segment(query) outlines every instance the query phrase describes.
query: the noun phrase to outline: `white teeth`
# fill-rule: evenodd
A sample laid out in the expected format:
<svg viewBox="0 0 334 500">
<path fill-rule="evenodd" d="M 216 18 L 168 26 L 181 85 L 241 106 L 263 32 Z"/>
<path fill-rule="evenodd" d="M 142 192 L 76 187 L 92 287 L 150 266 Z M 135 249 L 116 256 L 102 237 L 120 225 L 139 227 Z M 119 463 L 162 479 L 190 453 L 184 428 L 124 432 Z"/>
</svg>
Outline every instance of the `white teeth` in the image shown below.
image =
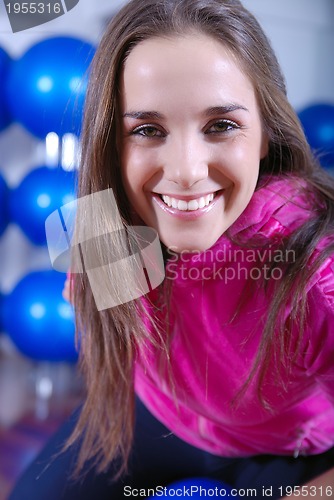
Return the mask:
<svg viewBox="0 0 334 500">
<path fill-rule="evenodd" d="M 199 208 L 199 204 L 197 200 L 190 200 L 192 201 L 188 202 L 188 210 L 197 210 Z"/>
<path fill-rule="evenodd" d="M 178 210 L 186 211 L 188 208 L 188 204 L 187 202 L 183 200 L 179 200 L 177 206 Z"/>
<path fill-rule="evenodd" d="M 169 196 L 165 196 L 165 203 L 169 206 L 171 206 L 171 200 Z"/>
<path fill-rule="evenodd" d="M 204 197 L 202 197 L 198 200 L 198 204 L 199 208 L 203 208 L 205 205 L 205 201 Z"/>
<path fill-rule="evenodd" d="M 166 195 L 162 195 L 162 199 L 166 205 L 170 207 L 175 208 L 182 211 L 194 211 L 209 205 L 214 198 L 214 193 L 195 199 L 189 200 L 188 202 L 184 200 L 180 200 Z"/>
</svg>

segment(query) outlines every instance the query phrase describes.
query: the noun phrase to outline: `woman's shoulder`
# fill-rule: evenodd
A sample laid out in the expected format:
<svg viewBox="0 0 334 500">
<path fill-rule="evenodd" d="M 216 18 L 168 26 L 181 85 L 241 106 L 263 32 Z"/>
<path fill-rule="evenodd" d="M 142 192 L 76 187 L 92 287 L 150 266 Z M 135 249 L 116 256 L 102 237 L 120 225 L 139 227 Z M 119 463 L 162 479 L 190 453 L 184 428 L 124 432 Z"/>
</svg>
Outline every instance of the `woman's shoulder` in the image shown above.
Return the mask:
<svg viewBox="0 0 334 500">
<path fill-rule="evenodd" d="M 308 284 L 307 291 L 307 304 L 305 330 L 304 332 L 303 359 L 304 370 L 308 377 L 315 377 L 317 381 L 334 405 L 334 294 L 334 254 L 330 254 L 323 262 L 312 277 Z"/>
<path fill-rule="evenodd" d="M 307 182 L 300 178 L 293 177 L 291 178 L 275 178 L 271 179 L 260 188 L 258 192 L 258 197 L 268 214 L 269 225 L 276 224 L 277 230 L 283 234 L 288 236 L 306 222 L 312 219 L 318 214 L 321 207 L 321 203 L 317 198 L 313 188 L 307 184 Z M 333 307 L 334 303 L 334 234 L 330 234 L 321 238 L 315 246 L 309 260 L 309 265 L 315 262 L 327 248 L 328 250 L 327 255 L 317 267 L 308 284 L 307 291 L 315 287 L 324 300 Z M 264 200 L 268 200 L 267 204 Z"/>
<path fill-rule="evenodd" d="M 239 239 L 249 241 L 260 236 L 266 241 L 285 241 L 297 230 L 306 223 L 318 215 L 321 204 L 312 187 L 303 179 L 296 177 L 278 177 L 268 177 L 262 180 L 247 208 L 233 226 L 234 235 Z M 309 259 L 310 267 L 327 249 L 327 255 L 317 267 L 307 284 L 306 292 L 314 288 L 314 292 L 327 304 L 331 306 L 334 317 L 334 234 L 329 234 L 325 237 L 322 237 L 315 245 Z"/>
<path fill-rule="evenodd" d="M 307 292 L 312 292 L 315 298 L 315 306 L 318 310 L 319 314 L 324 307 L 332 316 L 333 324 L 334 328 L 334 248 L 327 257 L 325 257 L 309 281 L 307 289 Z M 330 244 L 333 249 L 334 243 L 334 236 L 329 236 L 324 238 L 319 242 L 314 251 L 312 257 L 312 261 L 313 263 Z"/>
<path fill-rule="evenodd" d="M 267 177 L 261 179 L 257 189 L 245 210 L 229 230 L 232 237 L 239 236 L 244 236 L 248 239 L 256 235 L 261 235 L 265 237 L 270 237 L 279 234 L 286 236 L 290 234 L 314 215 L 319 203 L 314 192 L 303 179 L 297 177 L 277 176 Z"/>
</svg>

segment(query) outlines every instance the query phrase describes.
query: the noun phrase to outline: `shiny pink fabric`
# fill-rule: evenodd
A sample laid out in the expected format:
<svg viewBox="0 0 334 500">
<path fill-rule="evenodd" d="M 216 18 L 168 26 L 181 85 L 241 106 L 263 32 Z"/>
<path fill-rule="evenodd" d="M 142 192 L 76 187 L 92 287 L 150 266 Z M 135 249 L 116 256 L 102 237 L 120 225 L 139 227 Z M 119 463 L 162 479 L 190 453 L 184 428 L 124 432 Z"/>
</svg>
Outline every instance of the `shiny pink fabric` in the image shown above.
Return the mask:
<svg viewBox="0 0 334 500">
<path fill-rule="evenodd" d="M 285 373 L 284 368 L 273 359 L 264 386 L 264 395 L 271 405 L 271 411 L 264 408 L 259 401 L 254 382 L 236 406 L 231 403 L 250 372 L 259 343 L 273 285 L 279 277 L 278 265 L 274 276 L 269 281 L 267 291 L 262 288 L 265 256 L 262 243 L 251 251 L 223 235 L 212 248 L 200 254 L 171 255 L 166 271 L 166 278 L 171 280 L 171 311 L 169 320 L 171 340 L 171 361 L 172 383 L 166 366 L 159 361 L 161 353 L 158 348 L 146 347 L 138 357 L 136 368 L 136 391 L 150 411 L 174 433 L 191 444 L 217 455 L 238 457 L 259 454 L 279 454 L 284 455 L 317 454 L 334 446 L 334 256 L 327 259 L 308 284 L 307 293 L 309 312 L 300 354 L 293 364 L 290 376 Z M 271 260 L 278 259 L 277 242 L 312 216 L 312 197 L 300 194 L 301 181 L 280 179 L 273 181 L 256 191 L 249 205 L 230 230 L 231 235 L 244 241 L 257 235 L 267 242 L 267 252 L 272 249 Z M 297 326 L 291 325 L 292 352 L 296 343 Z M 161 323 L 164 332 L 164 308 L 154 314 Z M 277 381 L 275 367 L 286 384 L 286 391 Z M 289 305 L 285 310 L 285 318 L 289 317 Z M 293 258 L 291 253 L 280 258 Z M 149 299 L 155 300 L 155 290 Z"/>
</svg>

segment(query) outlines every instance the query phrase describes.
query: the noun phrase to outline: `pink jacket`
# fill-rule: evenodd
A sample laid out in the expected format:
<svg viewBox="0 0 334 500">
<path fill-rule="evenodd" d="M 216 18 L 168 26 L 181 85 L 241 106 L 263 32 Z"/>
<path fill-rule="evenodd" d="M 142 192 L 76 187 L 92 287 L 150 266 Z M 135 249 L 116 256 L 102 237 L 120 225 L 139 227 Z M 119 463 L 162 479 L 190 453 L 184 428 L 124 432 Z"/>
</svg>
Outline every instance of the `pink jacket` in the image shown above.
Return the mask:
<svg viewBox="0 0 334 500">
<path fill-rule="evenodd" d="M 160 354 L 158 348 L 147 348 L 139 355 L 136 367 L 136 391 L 150 411 L 174 433 L 191 444 L 215 454 L 225 456 L 246 456 L 260 454 L 296 455 L 320 453 L 334 446 L 334 256 L 326 260 L 308 285 L 309 315 L 300 355 L 294 364 L 289 378 L 279 366 L 282 377 L 287 385 L 287 391 L 278 386 L 273 369 L 268 375 L 264 387 L 264 395 L 271 404 L 272 412 L 263 408 L 258 400 L 256 386 L 253 382 L 238 406 L 232 406 L 231 402 L 250 371 L 259 342 L 270 295 L 258 284 L 269 277 L 271 283 L 280 278 L 279 260 L 295 258 L 293 254 L 280 254 L 274 243 L 280 236 L 288 234 L 312 215 L 312 202 L 301 195 L 295 182 L 279 179 L 258 190 L 244 212 L 230 229 L 233 236 L 249 238 L 256 234 L 264 236 L 272 244 L 266 250 L 269 254 L 257 249 L 242 248 L 223 235 L 211 249 L 199 254 L 171 255 L 166 270 L 166 279 L 172 279 L 170 326 L 171 338 L 171 366 L 173 385 L 170 381 L 166 367 L 159 362 Z M 270 274 L 264 263 L 267 257 L 278 264 Z M 157 316 L 162 325 L 165 316 L 162 310 Z M 296 338 L 296 327 L 291 334 Z"/>
</svg>

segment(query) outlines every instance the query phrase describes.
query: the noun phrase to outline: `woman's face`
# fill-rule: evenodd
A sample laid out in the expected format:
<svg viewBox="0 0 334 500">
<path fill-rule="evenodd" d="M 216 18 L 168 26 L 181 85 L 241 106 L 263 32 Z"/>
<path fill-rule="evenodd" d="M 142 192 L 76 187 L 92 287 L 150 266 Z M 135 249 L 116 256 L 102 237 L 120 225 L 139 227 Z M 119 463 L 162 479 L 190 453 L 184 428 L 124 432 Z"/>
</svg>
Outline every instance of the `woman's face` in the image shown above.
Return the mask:
<svg viewBox="0 0 334 500">
<path fill-rule="evenodd" d="M 267 155 L 267 139 L 262 130 L 261 120 L 253 86 L 229 51 L 220 43 L 204 35 L 189 35 L 184 37 L 164 38 L 154 38 L 140 43 L 132 50 L 125 63 L 121 81 L 121 101 L 122 123 L 121 154 L 122 176 L 126 193 L 133 208 L 146 225 L 156 229 L 162 242 L 174 251 L 201 251 L 210 248 L 234 222 L 244 210 L 252 197 L 258 179 L 260 159 Z"/>
</svg>

